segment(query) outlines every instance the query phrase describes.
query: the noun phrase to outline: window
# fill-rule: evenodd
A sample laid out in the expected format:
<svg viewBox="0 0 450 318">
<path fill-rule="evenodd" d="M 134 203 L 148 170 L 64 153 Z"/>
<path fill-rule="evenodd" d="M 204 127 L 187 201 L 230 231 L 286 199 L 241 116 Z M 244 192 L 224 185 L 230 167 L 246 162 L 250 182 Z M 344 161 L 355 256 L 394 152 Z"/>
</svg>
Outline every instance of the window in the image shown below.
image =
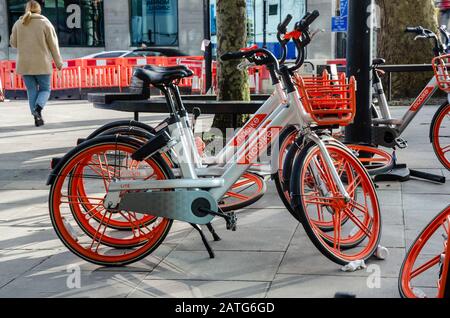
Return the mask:
<svg viewBox="0 0 450 318">
<path fill-rule="evenodd" d="M 100 47 L 104 46 L 103 0 L 41 0 L 42 14 L 48 18 L 54 26 L 60 42 L 60 46 L 67 47 L 73 46 L 80 47 Z M 15 22 L 23 15 L 25 6 L 27 0 L 7 0 L 8 6 L 10 22 L 10 31 Z"/>
<path fill-rule="evenodd" d="M 131 0 L 131 37 L 133 46 L 140 46 L 144 44 L 148 46 L 178 46 L 178 0 Z"/>
<path fill-rule="evenodd" d="M 270 16 L 277 15 L 278 15 L 278 4 L 273 4 L 275 5 L 269 5 L 269 14 Z"/>
<path fill-rule="evenodd" d="M 295 22 L 300 20 L 304 15 L 306 11 L 306 0 L 246 0 L 247 16 L 247 39 L 249 45 L 256 44 L 261 47 L 265 46 L 279 57 L 281 53 L 280 46 L 277 40 L 277 25 L 290 13 L 293 17 L 290 27 L 291 29 Z M 216 30 L 216 0 L 211 0 L 211 29 L 212 41 L 214 45 L 217 43 Z M 293 42 L 288 43 L 289 50 L 288 53 L 288 58 L 295 58 L 295 48 Z"/>
</svg>

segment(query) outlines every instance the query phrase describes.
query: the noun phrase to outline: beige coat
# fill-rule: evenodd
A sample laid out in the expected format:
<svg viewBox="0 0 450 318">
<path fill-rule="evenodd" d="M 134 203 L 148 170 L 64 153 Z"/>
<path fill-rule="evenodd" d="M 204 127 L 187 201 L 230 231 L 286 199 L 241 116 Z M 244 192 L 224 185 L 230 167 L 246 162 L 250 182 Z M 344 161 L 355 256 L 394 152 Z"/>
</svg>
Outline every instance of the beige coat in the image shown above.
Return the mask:
<svg viewBox="0 0 450 318">
<path fill-rule="evenodd" d="M 32 14 L 31 21 L 26 25 L 22 23 L 22 19 L 20 19 L 14 24 L 10 41 L 11 46 L 18 49 L 17 66 L 16 73 L 23 75 L 40 75 L 51 74 L 53 70 L 52 63 L 53 59 L 57 68 L 61 70 L 63 63 L 60 53 L 57 35 L 53 26 L 47 18 L 38 14 Z"/>
</svg>

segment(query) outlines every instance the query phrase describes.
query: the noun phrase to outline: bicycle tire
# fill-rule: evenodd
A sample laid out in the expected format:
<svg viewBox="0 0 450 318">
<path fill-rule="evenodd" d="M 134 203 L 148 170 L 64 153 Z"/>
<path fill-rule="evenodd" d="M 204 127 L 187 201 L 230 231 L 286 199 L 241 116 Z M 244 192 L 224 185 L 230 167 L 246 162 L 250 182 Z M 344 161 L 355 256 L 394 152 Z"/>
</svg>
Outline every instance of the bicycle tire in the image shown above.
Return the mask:
<svg viewBox="0 0 450 318">
<path fill-rule="evenodd" d="M 444 147 L 441 146 L 438 136 L 442 122 L 446 115 L 450 114 L 450 105 L 447 101 L 440 106 L 440 107 L 433 117 L 431 124 L 430 131 L 430 140 L 433 146 L 433 149 L 437 157 L 440 162 L 446 169 L 450 171 L 450 158 L 448 159 L 446 158 L 445 153 L 450 151 L 450 143 Z M 446 149 L 446 152 L 443 151 L 443 148 Z"/>
<path fill-rule="evenodd" d="M 399 273 L 398 284 L 399 293 L 402 298 L 417 298 L 417 296 L 411 288 L 410 283 L 410 269 L 412 269 L 423 248 L 436 231 L 441 227 L 446 218 L 450 216 L 450 206 L 449 206 L 437 215 L 427 224 L 414 241 L 408 251 L 404 259 Z M 446 274 L 446 278 L 444 284 L 443 298 L 450 298 L 450 275 L 449 271 L 450 255 L 447 255 L 447 263 L 443 265 L 447 268 L 442 269 Z M 450 242 L 447 238 L 447 244 L 450 244 Z"/>
<path fill-rule="evenodd" d="M 51 186 L 49 197 L 49 212 L 53 227 L 57 235 L 64 245 L 73 253 L 83 259 L 94 264 L 105 266 L 123 266 L 137 261 L 147 256 L 160 246 L 169 232 L 174 220 L 162 218 L 163 222 L 157 232 L 150 237 L 147 243 L 139 247 L 140 250 L 132 252 L 126 256 L 123 254 L 119 256 L 111 256 L 105 255 L 93 256 L 92 252 L 78 244 L 78 240 L 75 240 L 70 232 L 66 227 L 60 208 L 62 194 L 57 192 L 62 191 L 65 179 L 76 166 L 78 159 L 83 158 L 83 154 L 105 145 L 113 145 L 137 150 L 139 146 L 134 139 L 121 136 L 103 136 L 88 141 L 76 147 L 68 154 L 62 167 Z M 171 170 L 160 156 L 155 156 L 150 159 L 154 165 L 166 179 L 173 179 L 174 176 Z"/>
<path fill-rule="evenodd" d="M 340 152 L 351 160 L 352 168 L 357 171 L 363 180 L 366 187 L 368 187 L 371 202 L 374 206 L 374 220 L 365 228 L 372 227 L 375 229 L 374 235 L 369 238 L 370 247 L 364 247 L 364 250 L 355 255 L 346 255 L 341 251 L 347 251 L 358 245 L 365 240 L 363 233 L 356 235 L 354 240 L 349 242 L 347 246 L 341 245 L 339 251 L 332 251 L 332 247 L 325 234 L 316 232 L 313 227 L 317 227 L 309 218 L 304 206 L 304 200 L 301 189 L 302 185 L 301 178 L 304 177 L 305 161 L 311 159 L 311 155 L 314 151 L 318 152 L 318 146 L 310 141 L 299 153 L 295 161 L 293 169 L 293 177 L 291 180 L 291 191 L 293 191 L 293 206 L 295 210 L 300 216 L 303 221 L 302 224 L 309 238 L 322 254 L 335 263 L 343 265 L 355 260 L 365 260 L 372 256 L 377 248 L 381 235 L 381 217 L 378 200 L 373 182 L 362 164 L 349 149 L 337 143 L 327 144 L 326 146 L 329 150 L 334 148 L 336 152 Z M 344 225 L 339 220 L 340 227 Z"/>
</svg>

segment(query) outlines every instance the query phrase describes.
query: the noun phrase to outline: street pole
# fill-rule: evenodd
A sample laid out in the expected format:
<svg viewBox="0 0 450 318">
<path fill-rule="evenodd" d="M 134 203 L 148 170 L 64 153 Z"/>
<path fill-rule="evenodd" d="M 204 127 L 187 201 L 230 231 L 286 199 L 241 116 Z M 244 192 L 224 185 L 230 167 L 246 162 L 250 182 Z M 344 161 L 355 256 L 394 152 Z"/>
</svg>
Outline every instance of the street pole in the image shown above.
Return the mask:
<svg viewBox="0 0 450 318">
<path fill-rule="evenodd" d="M 205 92 L 208 92 L 212 86 L 212 53 L 211 32 L 211 28 L 210 24 L 211 20 L 210 9 L 210 0 L 203 0 L 204 20 L 204 39 L 210 42 L 205 47 L 204 55 L 205 61 Z"/>
<path fill-rule="evenodd" d="M 371 106 L 371 81 L 370 66 L 372 62 L 372 18 L 371 14 L 372 10 L 373 0 L 349 0 L 348 28 L 347 51 L 347 76 L 355 76 L 358 86 L 356 94 L 356 114 L 354 123 L 345 128 L 345 142 L 352 143 L 371 144 L 372 140 L 372 135 L 371 124 L 372 118 L 370 106 Z"/>
<path fill-rule="evenodd" d="M 263 0 L 263 48 L 266 48 L 267 46 L 267 1 L 265 0 Z"/>
</svg>

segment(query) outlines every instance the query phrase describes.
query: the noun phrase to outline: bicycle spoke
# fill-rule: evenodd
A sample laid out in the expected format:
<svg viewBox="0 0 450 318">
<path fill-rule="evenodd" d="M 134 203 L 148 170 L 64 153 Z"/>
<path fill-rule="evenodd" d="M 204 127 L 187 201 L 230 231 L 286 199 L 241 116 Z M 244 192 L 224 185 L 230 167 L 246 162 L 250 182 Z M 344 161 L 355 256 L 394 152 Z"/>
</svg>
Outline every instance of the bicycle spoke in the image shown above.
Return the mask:
<svg viewBox="0 0 450 318">
<path fill-rule="evenodd" d="M 349 185 L 346 190 L 347 190 L 347 193 L 351 196 L 349 197 L 353 197 L 353 196 L 356 190 L 362 182 L 362 180 L 361 175 L 357 175 L 359 176 L 352 182 L 354 183 L 349 184 Z"/>
<path fill-rule="evenodd" d="M 130 225 L 139 232 L 142 236 L 146 236 L 147 234 L 141 230 L 144 228 L 148 230 L 150 234 L 153 231 L 146 226 L 147 225 L 142 225 L 142 223 L 136 224 L 132 219 L 132 213 L 126 212 L 129 216 L 128 218 L 123 212 L 120 212 L 121 215 L 130 222 Z M 136 238 L 136 232 L 135 234 L 133 230 L 133 234 Z M 133 218 L 137 221 L 139 220 L 135 217 Z"/>
<path fill-rule="evenodd" d="M 250 197 L 234 192 L 230 191 L 226 193 L 227 196 L 236 198 L 242 200 L 246 200 Z"/>
<path fill-rule="evenodd" d="M 344 159 L 345 158 L 341 158 L 341 159 L 338 163 L 336 170 L 340 178 L 341 178 L 344 171 L 345 165 L 346 165 Z"/>
<path fill-rule="evenodd" d="M 104 225 L 104 221 L 106 217 L 106 212 L 102 217 L 98 227 L 97 228 L 95 233 L 92 238 L 92 242 L 90 248 L 92 250 L 96 253 L 98 252 L 98 249 L 101 243 L 101 239 L 102 239 L 107 228 L 107 225 Z M 109 215 L 108 220 L 106 224 L 108 224 L 112 216 L 112 212 L 109 212 Z M 97 242 L 97 246 L 96 246 L 95 250 L 93 250 L 95 242 Z M 100 231 L 101 232 L 100 236 L 97 240 L 97 233 L 98 235 Z M 103 225 L 103 229 L 102 231 L 102 227 Z"/>
<path fill-rule="evenodd" d="M 440 259 L 440 255 L 437 255 L 428 261 L 411 272 L 411 279 L 415 278 L 416 277 L 427 270 L 438 264 L 439 264 Z"/>
<path fill-rule="evenodd" d="M 304 201 L 306 204 L 323 205 L 327 206 L 331 206 L 331 199 L 327 197 L 313 196 L 307 195 L 309 196 L 304 195 Z"/>
<path fill-rule="evenodd" d="M 367 201 L 365 206 L 353 200 L 352 199 L 349 203 L 352 207 L 358 210 L 364 214 L 365 215 L 369 213 L 368 210 L 367 205 Z"/>
<path fill-rule="evenodd" d="M 322 165 L 319 166 L 316 164 L 317 168 L 318 167 L 319 171 L 322 171 L 322 174 L 327 184 L 330 189 L 328 190 L 335 192 L 337 191 L 336 186 L 333 180 L 333 178 L 330 171 L 328 166 L 327 166 L 326 162 L 323 158 L 322 154 L 321 153 L 317 156 L 320 157 Z"/>
<path fill-rule="evenodd" d="M 333 216 L 333 222 L 334 232 L 333 245 L 334 249 L 339 250 L 340 250 L 340 243 L 341 237 L 340 239 L 341 233 L 341 220 L 340 213 L 338 210 Z"/>
<path fill-rule="evenodd" d="M 106 210 L 104 207 L 102 207 L 95 212 L 96 213 L 90 214 L 91 211 L 92 213 L 92 210 L 96 209 L 95 206 L 94 208 L 87 212 L 86 215 L 89 214 L 91 215 L 85 219 L 88 221 L 95 217 L 102 212 Z"/>
<path fill-rule="evenodd" d="M 349 217 L 357 227 L 359 227 L 369 238 L 371 234 L 371 230 L 364 224 L 354 215 L 352 211 L 351 211 L 347 208 L 346 208 L 342 210 L 345 214 L 349 216 Z M 370 216 L 368 224 L 370 224 L 372 219 Z"/>
<path fill-rule="evenodd" d="M 241 187 L 246 185 L 250 183 L 251 184 L 255 183 L 254 182 L 254 181 L 248 179 L 244 179 L 244 180 L 236 182 L 231 188 L 232 189 L 240 188 Z"/>
<path fill-rule="evenodd" d="M 442 148 L 442 152 L 445 153 L 449 152 L 450 150 L 450 145 L 447 146 Z"/>
</svg>

